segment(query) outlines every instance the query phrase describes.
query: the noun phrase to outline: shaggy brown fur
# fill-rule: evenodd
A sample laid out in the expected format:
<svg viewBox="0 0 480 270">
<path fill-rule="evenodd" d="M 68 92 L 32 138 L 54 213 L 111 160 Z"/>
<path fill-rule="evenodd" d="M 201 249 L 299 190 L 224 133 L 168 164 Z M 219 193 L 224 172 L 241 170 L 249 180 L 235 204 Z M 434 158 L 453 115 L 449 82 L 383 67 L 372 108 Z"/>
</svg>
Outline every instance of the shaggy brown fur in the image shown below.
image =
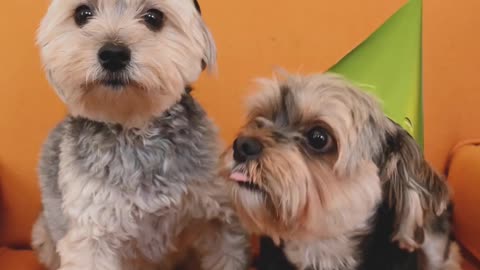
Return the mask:
<svg viewBox="0 0 480 270">
<path fill-rule="evenodd" d="M 404 130 L 386 117 L 375 99 L 337 76 L 329 75 L 314 75 L 309 77 L 289 76 L 283 81 L 261 80 L 263 90 L 249 100 L 248 119 L 232 149 L 224 155 L 224 177 L 236 180 L 231 183 L 236 208 L 245 226 L 253 233 L 270 236 L 276 244 L 284 243 L 284 250 L 290 261 L 300 269 L 311 267 L 318 269 L 359 269 L 367 259 L 360 249 L 364 240 L 374 233 L 374 220 L 378 218 L 377 210 L 385 202 L 394 213 L 390 240 L 397 241 L 400 248 L 413 252 L 420 247 L 424 254 L 432 253 L 432 238 L 445 240 L 443 244 L 439 241 L 435 244 L 436 254 L 446 252 L 452 245 L 449 241 L 450 224 L 445 219 L 449 196 L 448 184 L 427 163 L 414 139 Z M 424 269 L 455 269 L 444 267 L 450 257 L 446 256 L 444 260 L 436 261 L 435 266 Z M 436 224 L 447 222 L 441 231 Z M 426 256 L 427 262 L 433 257 Z"/>
</svg>

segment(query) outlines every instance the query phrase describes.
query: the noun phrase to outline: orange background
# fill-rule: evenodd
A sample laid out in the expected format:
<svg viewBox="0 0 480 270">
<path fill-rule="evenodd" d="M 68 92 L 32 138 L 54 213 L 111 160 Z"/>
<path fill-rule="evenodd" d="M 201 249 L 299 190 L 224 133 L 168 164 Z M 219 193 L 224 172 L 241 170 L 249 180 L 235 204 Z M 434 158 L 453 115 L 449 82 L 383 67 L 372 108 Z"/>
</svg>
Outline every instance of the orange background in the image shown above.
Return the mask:
<svg viewBox="0 0 480 270">
<path fill-rule="evenodd" d="M 448 1 L 424 0 L 423 13 L 423 52 L 424 112 L 424 126 L 425 150 L 427 157 L 435 167 L 443 171 L 447 164 L 448 154 L 455 145 L 462 141 L 480 138 L 480 38 L 479 34 L 480 24 L 480 18 L 477 14 L 480 10 L 480 1 L 476 0 Z"/>
<path fill-rule="evenodd" d="M 61 117 L 65 111 L 62 105 L 48 85 L 44 77 L 35 45 L 35 32 L 40 20 L 48 5 L 47 1 L 4 1 L 2 4 L 5 9 L 4 16 L 0 16 L 0 57 L 1 61 L 0 70 L 0 234 L 0 246 L 6 243 L 18 246 L 24 246 L 28 244 L 30 226 L 39 209 L 39 196 L 36 179 L 36 165 L 40 147 L 48 132 Z"/>
<path fill-rule="evenodd" d="M 271 77 L 274 67 L 285 68 L 292 72 L 308 73 L 326 71 L 367 38 L 404 4 L 408 0 L 395 0 L 391 1 L 375 0 L 354 1 L 350 0 L 314 0 L 290 1 L 268 0 L 227 1 L 201 0 L 200 2 L 205 13 L 206 20 L 218 44 L 219 73 L 216 79 L 204 76 L 198 84 L 196 94 L 219 126 L 225 142 L 230 142 L 241 124 L 239 120 L 243 114 L 245 94 L 254 87 L 253 80 L 259 77 Z"/>
<path fill-rule="evenodd" d="M 214 0 L 200 0 L 205 18 L 213 33 L 219 47 L 219 72 L 217 77 L 203 76 L 196 86 L 195 94 L 220 127 L 222 136 L 226 142 L 230 142 L 241 123 L 243 112 L 243 98 L 249 90 L 252 80 L 259 76 L 270 76 L 275 65 L 296 72 L 321 72 L 329 68 L 364 40 L 399 8 L 407 0 L 365 0 L 361 1 L 343 0 L 302 0 L 300 5 L 293 1 L 265 0 L 222 1 Z M 0 132 L 0 246 L 4 244 L 19 247 L 28 245 L 31 225 L 39 210 L 39 198 L 36 174 L 36 166 L 40 147 L 48 132 L 63 116 L 66 111 L 45 80 L 34 43 L 36 28 L 48 5 L 48 0 L 30 1 L 6 1 L 2 4 L 3 14 L 0 18 Z M 458 3 L 451 1 L 424 0 L 424 28 L 425 146 L 428 158 L 439 168 L 443 167 L 449 151 L 455 143 L 461 140 L 480 136 L 480 94 L 479 69 L 480 57 L 479 53 L 480 41 L 477 34 L 480 20 L 474 13 L 480 9 L 478 0 L 464 0 Z"/>
<path fill-rule="evenodd" d="M 273 68 L 277 65 L 301 72 L 323 71 L 329 68 L 364 40 L 400 7 L 406 0 L 367 0 L 359 1 L 343 0 L 331 1 L 303 0 L 301 6 L 291 1 L 265 0 L 229 1 L 202 0 L 201 4 L 206 20 L 216 39 L 219 51 L 219 76 L 203 76 L 197 86 L 195 94 L 221 128 L 222 137 L 229 142 L 241 124 L 244 96 L 252 80 L 259 76 L 271 76 Z M 65 114 L 65 109 L 48 85 L 41 70 L 37 50 L 34 45 L 35 31 L 48 5 L 47 1 L 8 1 L 3 3 L 4 15 L 0 17 L 1 48 L 0 85 L 0 184 L 0 245 L 26 246 L 29 242 L 30 228 L 39 210 L 39 195 L 37 189 L 36 166 L 40 147 L 48 132 Z"/>
</svg>

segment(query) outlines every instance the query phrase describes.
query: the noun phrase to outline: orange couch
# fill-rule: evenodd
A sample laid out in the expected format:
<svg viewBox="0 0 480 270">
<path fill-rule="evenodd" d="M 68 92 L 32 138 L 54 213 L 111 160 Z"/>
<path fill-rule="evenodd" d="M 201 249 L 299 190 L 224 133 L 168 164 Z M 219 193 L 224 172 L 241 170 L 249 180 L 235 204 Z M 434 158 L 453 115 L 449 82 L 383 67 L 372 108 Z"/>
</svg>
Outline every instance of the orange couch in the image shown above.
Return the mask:
<svg viewBox="0 0 480 270">
<path fill-rule="evenodd" d="M 454 213 L 455 222 L 456 236 L 458 241 L 464 249 L 465 253 L 465 269 L 479 269 L 480 249 L 480 189 L 480 140 L 477 142 L 474 141 L 462 143 L 453 149 L 450 158 L 448 169 L 448 179 L 454 191 L 455 215 Z"/>
</svg>

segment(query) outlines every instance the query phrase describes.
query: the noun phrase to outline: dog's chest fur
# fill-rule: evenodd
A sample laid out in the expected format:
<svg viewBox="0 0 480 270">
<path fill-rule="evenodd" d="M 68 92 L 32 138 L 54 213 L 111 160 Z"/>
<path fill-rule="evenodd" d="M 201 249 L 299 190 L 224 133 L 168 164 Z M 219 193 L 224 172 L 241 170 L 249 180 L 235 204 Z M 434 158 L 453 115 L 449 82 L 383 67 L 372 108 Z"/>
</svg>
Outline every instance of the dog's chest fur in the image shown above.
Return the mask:
<svg viewBox="0 0 480 270">
<path fill-rule="evenodd" d="M 56 130 L 47 144 L 41 162 L 50 166 L 40 166 L 44 199 L 44 209 L 51 231 L 66 230 L 65 226 L 73 222 L 88 227 L 94 222 L 97 230 L 90 233 L 94 235 L 114 235 L 113 240 L 129 256 L 138 251 L 152 260 L 158 260 L 159 254 L 165 254 L 188 224 L 197 220 L 203 220 L 221 215 L 222 208 L 214 175 L 217 164 L 217 139 L 215 129 L 202 110 L 187 94 L 183 99 L 162 117 L 155 120 L 144 130 L 125 130 L 118 126 L 94 122 L 86 119 L 69 117 Z M 55 206 L 54 200 L 61 202 L 62 210 Z M 51 180 L 55 173 L 57 167 L 55 181 Z M 62 235 L 57 235 L 55 240 L 61 239 Z M 73 221 L 67 217 L 76 217 Z"/>
<path fill-rule="evenodd" d="M 308 242 L 286 242 L 281 247 L 277 247 L 269 238 L 262 238 L 260 254 L 257 263 L 259 270 L 387 270 L 414 270 L 419 268 L 418 253 L 409 253 L 399 249 L 397 245 L 391 241 L 394 225 L 394 218 L 393 211 L 384 204 L 379 206 L 375 216 L 371 221 L 369 230 L 362 230 L 351 236 L 339 237 L 332 239 Z"/>
</svg>

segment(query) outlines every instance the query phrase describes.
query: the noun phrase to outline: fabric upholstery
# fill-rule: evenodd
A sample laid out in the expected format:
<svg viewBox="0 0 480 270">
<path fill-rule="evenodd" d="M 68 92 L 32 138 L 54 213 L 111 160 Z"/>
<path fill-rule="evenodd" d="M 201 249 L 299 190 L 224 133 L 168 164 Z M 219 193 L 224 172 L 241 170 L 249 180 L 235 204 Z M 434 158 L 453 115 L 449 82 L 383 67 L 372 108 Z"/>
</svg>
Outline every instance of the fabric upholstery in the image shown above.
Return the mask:
<svg viewBox="0 0 480 270">
<path fill-rule="evenodd" d="M 40 265 L 37 260 L 36 255 L 31 251 L 25 251 L 15 250 L 4 248 L 0 248 L 0 269 L 3 270 L 44 270 Z"/>
<path fill-rule="evenodd" d="M 452 151 L 449 169 L 448 179 L 453 189 L 454 197 L 455 212 L 454 216 L 455 222 L 456 236 L 458 240 L 466 250 L 475 257 L 480 260 L 480 194 L 480 140 L 478 144 L 473 143 L 463 144 Z"/>
</svg>

